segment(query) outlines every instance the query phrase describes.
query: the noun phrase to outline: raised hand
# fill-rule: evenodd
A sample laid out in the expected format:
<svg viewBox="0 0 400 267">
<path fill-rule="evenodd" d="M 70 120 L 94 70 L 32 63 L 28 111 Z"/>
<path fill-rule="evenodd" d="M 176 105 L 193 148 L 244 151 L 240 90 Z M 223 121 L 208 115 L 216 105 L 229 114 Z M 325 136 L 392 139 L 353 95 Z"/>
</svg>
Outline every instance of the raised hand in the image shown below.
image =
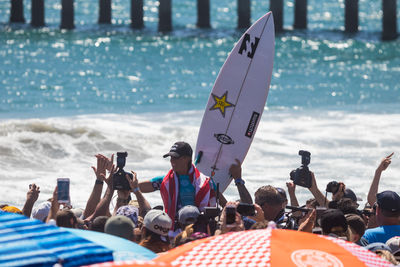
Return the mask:
<svg viewBox="0 0 400 267">
<path fill-rule="evenodd" d="M 240 161 L 237 159 L 235 159 L 236 163 L 237 164 L 232 164 L 230 167 L 229 172 L 234 179 L 241 178 L 242 174 L 242 170 Z"/>
<path fill-rule="evenodd" d="M 100 176 L 99 180 L 101 180 L 105 182 L 108 186 L 112 188 L 113 186 L 113 175 L 115 174 L 116 170 L 115 166 L 113 164 L 109 173 L 108 177 L 107 178 L 105 173 L 101 173 Z"/>
<path fill-rule="evenodd" d="M 36 186 L 36 184 L 31 184 L 27 193 L 27 201 L 34 203 L 36 202 L 39 196 L 40 192 L 40 187 Z"/>
<path fill-rule="evenodd" d="M 394 154 L 394 152 L 391 153 L 391 154 L 384 158 L 382 160 L 379 166 L 378 167 L 379 170 L 382 171 L 386 170 L 389 165 L 391 164 L 391 158 Z"/>
<path fill-rule="evenodd" d="M 339 184 L 339 188 L 337 192 L 336 193 L 332 195 L 332 200 L 335 201 L 339 201 L 342 197 L 343 199 L 345 187 L 345 184 L 341 182 Z"/>
<path fill-rule="evenodd" d="M 221 214 L 220 220 L 221 226 L 221 233 L 223 234 L 228 232 L 237 231 L 241 231 L 245 230 L 243 221 L 241 218 L 240 214 L 236 212 L 235 217 L 235 222 L 232 224 L 227 224 L 226 219 L 226 213 L 225 211 L 226 207 L 230 206 L 234 206 L 236 208 L 239 203 L 237 202 L 228 202 L 223 210 Z"/>
<path fill-rule="evenodd" d="M 296 186 L 293 182 L 289 181 L 291 182 L 287 182 L 286 185 L 287 186 L 289 195 L 292 194 L 296 193 L 295 192 Z"/>
<path fill-rule="evenodd" d="M 106 170 L 108 170 L 110 173 L 113 166 L 113 160 L 114 154 L 112 154 L 110 159 L 101 154 L 98 154 L 94 156 L 97 158 L 97 167 L 92 166 L 92 168 L 95 173 L 96 177 L 98 180 L 102 180 L 101 176 L 103 173 L 105 177 L 106 174 Z"/>
<path fill-rule="evenodd" d="M 125 176 L 130 186 L 131 191 L 132 191 L 137 188 L 139 188 L 139 185 L 137 177 L 137 173 L 133 171 L 131 171 L 131 172 L 133 176 L 133 177 L 131 180 L 128 174 L 125 175 L 127 176 Z"/>
<path fill-rule="evenodd" d="M 255 209 L 256 213 L 255 216 L 248 216 L 248 218 L 253 220 L 257 222 L 261 222 L 265 221 L 264 213 L 263 210 L 258 204 L 254 204 Z"/>
</svg>

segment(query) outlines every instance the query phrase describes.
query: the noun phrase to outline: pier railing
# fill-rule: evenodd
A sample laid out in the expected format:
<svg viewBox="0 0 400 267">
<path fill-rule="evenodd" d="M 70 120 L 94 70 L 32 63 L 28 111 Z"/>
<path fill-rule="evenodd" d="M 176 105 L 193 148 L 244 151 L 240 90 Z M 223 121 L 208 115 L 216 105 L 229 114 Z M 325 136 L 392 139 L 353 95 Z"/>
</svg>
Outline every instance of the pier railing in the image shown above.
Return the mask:
<svg viewBox="0 0 400 267">
<path fill-rule="evenodd" d="M 397 38 L 397 0 L 382 0 L 382 34 L 381 36 L 383 40 L 393 40 Z M 359 29 L 359 21 L 358 17 L 359 9 L 359 0 L 345 0 L 345 5 L 344 16 L 345 20 L 344 31 L 350 33 L 356 33 Z M 163 32 L 172 31 L 172 0 L 159 0 L 159 14 L 158 31 Z M 237 0 L 237 28 L 248 28 L 251 24 L 251 5 L 250 0 Z M 307 29 L 307 0 L 294 0 L 294 16 L 293 29 Z M 61 22 L 60 27 L 63 29 L 72 29 L 75 27 L 74 22 L 74 0 L 61 0 Z M 31 20 L 30 24 L 34 27 L 41 27 L 45 25 L 45 15 L 44 0 L 31 0 Z M 197 0 L 197 27 L 202 28 L 210 28 L 210 0 Z M 131 28 L 140 29 L 144 27 L 143 14 L 143 10 L 144 0 L 130 0 L 131 8 Z M 281 32 L 284 30 L 283 25 L 283 12 L 284 0 L 270 0 L 270 10 L 273 12 L 276 32 Z M 10 23 L 25 23 L 24 13 L 23 0 L 11 0 Z M 99 16 L 98 23 L 111 24 L 112 13 L 111 0 L 99 0 Z"/>
</svg>

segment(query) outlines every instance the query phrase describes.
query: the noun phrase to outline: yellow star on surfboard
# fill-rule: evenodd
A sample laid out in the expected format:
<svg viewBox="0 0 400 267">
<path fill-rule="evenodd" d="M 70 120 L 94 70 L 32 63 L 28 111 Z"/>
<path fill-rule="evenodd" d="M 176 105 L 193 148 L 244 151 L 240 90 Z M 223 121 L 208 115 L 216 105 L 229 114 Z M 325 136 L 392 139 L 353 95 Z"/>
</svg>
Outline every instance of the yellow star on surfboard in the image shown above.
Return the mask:
<svg viewBox="0 0 400 267">
<path fill-rule="evenodd" d="M 212 96 L 215 102 L 213 106 L 209 109 L 212 110 L 216 110 L 216 109 L 220 110 L 221 113 L 224 118 L 225 116 L 225 108 L 232 107 L 234 107 L 235 106 L 231 103 L 227 101 L 227 97 L 228 91 L 227 91 L 220 97 L 219 97 L 214 94 L 212 94 Z"/>
</svg>

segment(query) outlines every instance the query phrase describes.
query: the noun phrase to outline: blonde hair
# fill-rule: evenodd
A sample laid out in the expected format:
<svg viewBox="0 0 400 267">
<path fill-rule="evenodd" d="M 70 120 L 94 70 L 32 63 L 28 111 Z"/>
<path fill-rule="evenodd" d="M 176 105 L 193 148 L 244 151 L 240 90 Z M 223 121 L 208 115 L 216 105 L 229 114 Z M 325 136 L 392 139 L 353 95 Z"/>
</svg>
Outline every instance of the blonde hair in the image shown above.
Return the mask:
<svg viewBox="0 0 400 267">
<path fill-rule="evenodd" d="M 184 230 L 176 236 L 173 243 L 173 247 L 176 247 L 181 245 L 189 241 L 188 238 L 189 237 L 194 233 L 194 230 L 193 225 L 195 224 L 191 224 L 187 226 L 186 226 Z"/>
<path fill-rule="evenodd" d="M 399 263 L 395 258 L 393 255 L 393 254 L 386 250 L 376 250 L 375 253 L 382 258 L 386 260 L 395 265 L 398 265 Z"/>
</svg>

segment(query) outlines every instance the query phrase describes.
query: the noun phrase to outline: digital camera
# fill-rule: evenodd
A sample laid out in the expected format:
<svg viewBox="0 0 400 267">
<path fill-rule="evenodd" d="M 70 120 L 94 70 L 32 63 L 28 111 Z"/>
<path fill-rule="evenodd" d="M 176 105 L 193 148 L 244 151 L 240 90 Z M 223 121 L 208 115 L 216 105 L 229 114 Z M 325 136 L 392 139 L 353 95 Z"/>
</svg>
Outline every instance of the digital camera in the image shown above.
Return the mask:
<svg viewBox="0 0 400 267">
<path fill-rule="evenodd" d="M 310 163 L 310 161 L 311 153 L 307 151 L 301 150 L 300 149 L 299 154 L 302 157 L 301 162 L 302 165 L 298 168 L 296 170 L 292 170 L 290 174 L 290 179 L 293 180 L 294 184 L 304 187 L 311 188 L 312 184 L 312 180 L 311 173 L 308 167 Z"/>
<path fill-rule="evenodd" d="M 131 190 L 128 180 L 126 179 L 126 175 L 128 175 L 130 179 L 133 179 L 133 174 L 131 173 L 125 172 L 123 168 L 125 167 L 126 162 L 126 158 L 129 154 L 126 152 L 117 152 L 117 170 L 115 174 L 113 176 L 113 186 L 115 190 Z"/>
</svg>

